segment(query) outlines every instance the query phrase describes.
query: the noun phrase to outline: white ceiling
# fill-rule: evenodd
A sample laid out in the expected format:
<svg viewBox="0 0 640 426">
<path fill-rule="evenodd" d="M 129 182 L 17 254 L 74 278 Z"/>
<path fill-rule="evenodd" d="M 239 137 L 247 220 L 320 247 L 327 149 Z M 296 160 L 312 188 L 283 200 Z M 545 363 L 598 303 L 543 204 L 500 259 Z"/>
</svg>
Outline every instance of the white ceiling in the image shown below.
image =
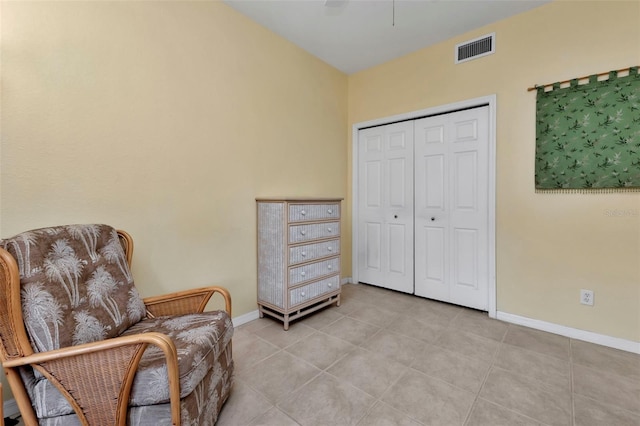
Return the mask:
<svg viewBox="0 0 640 426">
<path fill-rule="evenodd" d="M 341 0 L 223 0 L 229 6 L 347 74 L 357 72 L 505 18 L 518 14 L 549 2 L 547 0 Z M 497 33 L 495 45 L 499 47 L 500 39 Z"/>
</svg>

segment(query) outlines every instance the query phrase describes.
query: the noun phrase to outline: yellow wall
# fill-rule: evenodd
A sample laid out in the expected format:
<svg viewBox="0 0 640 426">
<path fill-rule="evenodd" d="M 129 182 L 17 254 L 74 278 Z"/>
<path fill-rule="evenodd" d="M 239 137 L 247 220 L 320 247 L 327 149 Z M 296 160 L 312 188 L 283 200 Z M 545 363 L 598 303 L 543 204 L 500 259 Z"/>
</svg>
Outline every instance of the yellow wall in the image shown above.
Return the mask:
<svg viewBox="0 0 640 426">
<path fill-rule="evenodd" d="M 136 243 L 133 270 L 139 290 L 146 296 L 216 283 L 226 286 L 232 291 L 234 317 L 256 310 L 256 229 L 255 198 L 271 196 L 347 196 L 347 76 L 218 2 L 2 2 L 2 54 L 1 237 L 7 237 L 28 229 L 64 223 L 107 223 L 131 232 Z"/>
<path fill-rule="evenodd" d="M 535 92 L 526 92 L 527 87 L 640 64 L 640 2 L 555 2 L 356 74 L 349 76 L 349 125 L 365 121 L 497 93 L 497 236 L 497 307 L 499 311 L 634 341 L 640 341 L 640 194 L 586 194 L 546 195 L 534 193 L 535 109 Z M 454 45 L 458 43 L 496 31 L 496 54 L 458 65 L 453 62 Z M 579 289 L 593 289 L 595 306 L 589 307 L 579 304 Z"/>
<path fill-rule="evenodd" d="M 498 310 L 640 342 L 640 214 L 614 217 L 608 211 L 640 211 L 639 194 L 578 195 L 542 195 L 533 193 L 534 111 L 535 95 L 525 87 L 640 63 L 640 7 L 637 2 L 555 2 L 360 73 L 348 77 L 217 2 L 2 2 L 2 97 L 0 179 L 0 236 L 6 237 L 30 228 L 73 222 L 105 222 L 130 231 L 136 242 L 133 273 L 144 296 L 215 282 L 230 287 L 234 300 L 234 317 L 255 310 L 255 197 L 283 195 L 350 196 L 351 124 L 495 93 L 498 97 L 497 162 L 497 272 Z M 454 44 L 493 31 L 497 32 L 497 54 L 456 66 L 452 57 Z M 350 219 L 345 218 L 344 276 L 350 276 Z M 578 305 L 579 288 L 595 290 L 594 308 Z M 348 218 L 350 199 L 344 205 Z"/>
</svg>

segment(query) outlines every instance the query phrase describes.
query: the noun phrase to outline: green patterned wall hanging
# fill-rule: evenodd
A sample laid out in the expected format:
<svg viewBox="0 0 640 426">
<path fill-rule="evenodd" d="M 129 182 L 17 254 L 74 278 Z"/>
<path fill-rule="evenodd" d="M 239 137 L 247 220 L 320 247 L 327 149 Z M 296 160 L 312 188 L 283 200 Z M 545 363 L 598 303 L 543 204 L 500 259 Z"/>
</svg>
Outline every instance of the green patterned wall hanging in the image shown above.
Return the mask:
<svg viewBox="0 0 640 426">
<path fill-rule="evenodd" d="M 537 192 L 601 192 L 640 191 L 640 75 L 637 67 L 630 67 L 627 76 L 619 77 L 616 71 L 609 72 L 609 79 L 598 81 L 598 75 L 589 76 L 587 84 L 579 84 L 579 79 L 571 80 L 568 87 L 561 87 L 561 83 L 554 83 L 551 90 L 545 90 L 545 86 L 537 87 L 536 122 L 535 188 Z"/>
</svg>

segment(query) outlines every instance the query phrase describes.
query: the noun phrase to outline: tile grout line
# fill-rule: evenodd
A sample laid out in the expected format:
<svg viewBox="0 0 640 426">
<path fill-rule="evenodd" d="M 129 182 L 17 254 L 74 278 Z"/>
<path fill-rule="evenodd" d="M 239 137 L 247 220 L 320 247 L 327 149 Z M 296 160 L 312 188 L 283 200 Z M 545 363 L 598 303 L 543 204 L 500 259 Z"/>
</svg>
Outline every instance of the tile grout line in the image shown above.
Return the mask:
<svg viewBox="0 0 640 426">
<path fill-rule="evenodd" d="M 502 338 L 489 368 L 477 393 L 464 425 L 467 425 L 470 419 L 470 415 L 478 400 L 481 399 L 486 402 L 502 409 L 533 421 L 542 426 L 547 426 L 547 424 L 527 414 L 522 413 L 511 408 L 502 405 L 494 401 L 484 399 L 480 397 L 482 391 L 491 372 L 496 368 L 501 369 L 500 367 L 495 366 L 498 356 L 503 345 L 508 345 L 505 340 L 511 326 L 509 323 Z M 508 369 L 503 371 L 509 371 Z"/>
<path fill-rule="evenodd" d="M 427 342 L 413 337 L 400 334 L 387 329 L 383 329 L 369 338 L 372 338 L 383 330 L 416 341 L 439 348 L 446 351 L 451 351 L 447 348 L 438 346 L 436 343 L 440 336 L 441 336 L 449 330 L 455 329 L 454 323 L 456 319 L 464 315 L 464 310 L 459 310 L 448 322 L 439 333 L 437 333 L 432 342 Z M 474 399 L 467 412 L 464 420 L 463 425 L 467 423 L 468 419 L 478 397 L 481 389 L 497 356 L 500 346 L 498 345 L 492 357 L 492 360 L 485 376 L 479 390 L 474 394 Z M 440 378 L 423 372 L 413 367 L 417 359 L 413 359 L 407 367 L 408 370 L 413 370 L 432 379 L 465 392 L 469 392 L 469 391 Z M 382 398 L 399 380 L 398 378 L 393 384 L 388 387 L 378 400 L 383 403 Z M 402 413 L 405 415 L 421 424 L 423 423 L 406 413 Z M 460 354 L 462 357 L 469 358 L 466 355 Z M 506 330 L 502 338 L 502 339 L 503 341 L 506 334 Z"/>
<path fill-rule="evenodd" d="M 264 415 L 265 414 L 270 410 L 273 408 L 276 408 L 274 403 L 273 403 L 264 395 L 258 390 L 256 389 L 250 384 L 244 380 L 238 377 L 237 377 L 233 380 L 236 380 L 242 383 L 250 389 L 255 392 L 261 397 L 265 399 L 270 404 L 271 404 L 269 408 L 267 408 L 264 412 L 260 413 L 249 419 L 247 423 L 245 424 L 249 425 L 253 422 L 259 417 Z M 220 420 L 219 416 L 216 422 L 216 423 Z"/>
<path fill-rule="evenodd" d="M 570 385 L 571 412 L 570 414 L 571 416 L 571 425 L 575 426 L 576 421 L 575 416 L 575 408 L 574 385 L 574 379 L 573 356 L 573 339 L 569 337 L 569 363 Z"/>
<path fill-rule="evenodd" d="M 404 374 L 400 375 L 376 398 L 372 404 L 365 413 L 358 421 L 358 425 L 373 409 L 377 403 L 388 405 L 382 400 L 384 396 L 389 393 L 392 388 L 411 370 L 413 370 L 446 384 L 461 389 L 456 386 L 436 377 L 430 376 L 411 367 L 415 363 L 416 359 L 413 359 L 408 365 L 398 362 L 406 368 Z M 374 354 L 374 352 L 363 346 L 368 341 L 372 339 L 383 331 L 389 333 L 403 337 L 415 341 L 426 344 L 431 344 L 418 339 L 395 332 L 385 327 L 381 327 L 375 324 L 356 318 L 352 317 L 347 314 L 349 318 L 379 327 L 380 329 L 357 345 L 358 348 Z M 388 406 L 393 410 L 398 412 L 419 424 L 424 425 L 421 421 L 415 418 L 408 413 L 399 410 L 392 406 Z M 453 320 L 463 313 L 460 310 L 448 323 L 438 335 L 433 339 L 435 340 L 450 327 Z M 403 314 L 394 312 L 399 316 Z"/>
<path fill-rule="evenodd" d="M 388 405 L 382 399 L 385 395 L 389 393 L 392 388 L 412 369 L 410 366 L 405 366 L 407 370 L 403 374 L 398 376 L 380 395 L 376 400 L 372 406 L 373 407 L 378 402 Z M 405 416 L 413 420 L 422 425 L 425 424 L 420 421 L 412 416 L 408 413 L 401 411 L 390 405 L 389 406 L 393 409 L 400 412 Z"/>
<path fill-rule="evenodd" d="M 355 351 L 360 349 L 372 352 L 367 349 L 335 336 L 333 336 L 319 329 L 314 329 L 313 333 L 298 340 L 286 347 L 279 350 L 287 353 L 295 358 L 320 370 L 321 371 L 309 380 L 286 394 L 289 395 L 301 389 L 322 375 L 325 374 L 341 383 L 349 386 L 374 398 L 376 396 L 371 395 L 350 383 L 341 379 L 328 371 L 329 369 Z M 337 359 L 326 367 L 322 369 L 316 366 L 298 355 L 286 351 L 286 348 L 290 347 L 297 343 L 314 334 L 315 333 L 321 333 L 329 337 L 349 343 L 353 348 L 343 354 Z M 291 415 L 280 407 L 280 403 L 274 403 L 274 407 L 299 424 Z M 358 421 L 359 422 L 365 418 L 378 400 L 376 399 L 369 408 Z M 258 392 L 262 395 L 261 391 L 255 390 Z M 374 334 L 375 336 L 380 330 Z M 373 335 L 369 337 L 370 339 Z"/>
<path fill-rule="evenodd" d="M 369 413 L 373 410 L 377 403 L 386 404 L 381 398 L 407 373 L 406 372 L 402 375 L 400 375 L 377 397 L 347 382 L 352 386 L 368 395 L 372 396 L 375 399 L 369 408 L 365 412 L 355 425 L 359 425 L 362 420 L 366 418 Z M 363 346 L 364 343 L 374 338 L 378 334 L 384 331 L 391 332 L 385 328 L 380 327 L 372 323 L 355 318 L 349 317 L 354 320 L 363 322 L 367 324 L 374 325 L 379 328 L 375 333 L 364 339 L 361 343 L 354 345 L 355 349 L 350 352 L 351 354 L 357 350 L 363 350 L 372 354 L 375 354 L 375 352 Z M 422 425 L 423 424 L 406 413 L 402 412 L 391 406 L 391 408 L 416 421 Z M 328 372 L 326 373 L 339 380 L 341 379 Z M 400 363 L 405 366 L 406 370 L 410 370 L 410 367 Z"/>
<path fill-rule="evenodd" d="M 246 369 L 247 371 L 268 359 L 273 357 L 280 353 L 283 353 L 293 357 L 311 366 L 320 371 L 313 376 L 307 381 L 283 395 L 279 397 L 287 396 L 307 385 L 308 383 L 312 381 L 324 372 L 324 370 L 320 369 L 309 362 L 285 350 L 285 349 L 305 338 L 303 337 L 286 346 L 281 348 L 272 344 L 270 345 L 277 347 L 277 351 L 257 362 L 252 366 Z M 273 402 L 261 391 L 240 378 L 245 384 L 264 398 L 276 408 L 290 417 L 287 412 L 283 411 L 279 406 L 280 402 Z M 257 334 L 253 333 L 257 338 L 267 341 Z"/>
<path fill-rule="evenodd" d="M 492 358 L 490 365 L 485 374 L 478 390 L 476 393 L 474 400 L 469 409 L 465 418 L 463 425 L 468 424 L 473 409 L 476 405 L 482 391 L 490 374 L 493 369 L 499 354 L 501 348 L 503 344 L 510 327 L 510 325 L 508 325 Z"/>
<path fill-rule="evenodd" d="M 368 353 L 377 353 L 373 350 L 364 346 L 369 343 L 384 330 L 385 332 L 415 341 L 434 346 L 443 350 L 457 352 L 447 347 L 441 347 L 434 343 L 449 331 L 456 329 L 455 324 L 467 311 L 462 310 L 458 311 L 446 322 L 443 321 L 444 328 L 435 328 L 433 333 L 428 333 L 429 341 L 414 335 L 406 335 L 397 331 L 391 330 L 389 325 L 383 326 L 370 322 L 376 318 L 367 315 L 367 320 L 356 317 L 360 314 L 355 310 L 352 309 L 348 314 L 341 314 L 342 316 L 334 319 L 320 328 L 311 327 L 312 333 L 317 333 L 346 342 L 354 346 L 339 356 L 324 368 L 320 368 L 287 351 L 291 346 L 298 343 L 308 336 L 298 339 L 294 342 L 283 348 L 276 346 L 277 352 L 264 358 L 256 364 L 275 355 L 279 352 L 284 352 L 322 371 L 296 389 L 299 390 L 315 379 L 324 372 L 328 376 L 364 393 L 373 396 L 371 404 L 364 410 L 362 415 L 357 418 L 353 418 L 358 425 L 364 426 L 363 420 L 373 413 L 385 409 L 396 413 L 421 424 L 421 421 L 404 411 L 396 408 L 387 404 L 383 399 L 393 394 L 392 389 L 404 378 L 414 370 L 438 381 L 446 384 L 455 388 L 462 389 L 446 380 L 435 377 L 414 368 L 421 355 L 419 352 L 413 357 L 409 363 L 399 362 L 405 366 L 405 370 L 395 375 L 395 379 L 390 381 L 390 384 L 379 393 L 376 390 L 375 394 L 379 394 L 378 398 L 363 390 L 347 381 L 343 382 L 341 378 L 328 372 L 332 367 L 357 351 L 362 350 Z M 481 404 L 490 404 L 485 407 L 491 410 L 497 409 L 504 410 L 505 414 L 511 413 L 541 424 L 545 423 L 518 411 L 504 406 L 491 400 L 481 396 L 482 392 L 486 390 L 489 382 L 488 378 L 499 369 L 506 368 L 506 371 L 513 371 L 507 367 L 500 367 L 498 362 L 501 358 L 500 353 L 508 347 L 513 347 L 540 356 L 547 358 L 560 359 L 557 355 L 553 355 L 554 351 L 548 352 L 542 352 L 532 349 L 528 346 L 519 346 L 512 343 L 506 343 L 509 338 L 509 333 L 513 331 L 516 327 L 510 324 L 508 324 L 491 357 L 487 364 L 487 369 L 484 373 L 481 381 L 463 420 L 463 425 L 469 425 L 477 416 L 473 411 Z M 375 332 L 370 335 L 365 337 L 362 341 L 356 344 L 328 333 L 326 329 L 333 324 L 338 322 L 343 318 L 348 318 L 353 321 L 368 324 L 378 328 Z M 577 423 L 576 414 L 577 408 L 576 379 L 574 369 L 576 367 L 574 353 L 578 345 L 576 340 L 570 338 L 567 346 L 569 351 L 568 356 L 569 378 L 569 395 L 570 407 L 564 406 L 568 409 L 564 412 L 571 417 L 567 425 L 575 426 Z M 253 332 L 247 330 L 247 334 L 256 337 L 261 341 L 265 342 L 273 346 L 269 341 Z M 379 309 L 378 304 L 363 303 L 367 309 Z M 278 410 L 289 418 L 292 418 L 277 405 L 273 403 L 272 407 Z M 485 334 L 474 328 L 478 333 L 471 331 L 468 332 L 475 335 L 486 338 Z M 586 400 L 592 400 L 595 402 L 601 402 L 600 400 L 586 396 Z M 442 320 L 450 316 L 445 311 L 441 316 Z M 636 416 L 635 412 L 623 409 L 624 412 Z M 591 366 L 587 366 L 587 370 L 601 371 Z M 402 311 L 397 315 L 409 315 L 409 312 Z M 352 298 L 357 299 L 358 293 L 353 293 Z M 396 313 L 398 312 L 395 308 L 387 311 Z M 619 373 L 612 373 L 608 371 L 604 371 L 605 373 L 619 375 Z M 541 381 L 541 384 L 544 389 L 546 381 Z M 467 358 L 471 356 L 459 353 L 463 357 Z M 258 394 L 264 396 L 261 392 L 256 390 Z M 400 306 L 402 304 L 399 303 L 394 305 Z M 250 384 L 248 388 L 253 389 Z M 562 398 L 566 401 L 566 396 Z M 377 405 L 378 409 L 374 410 Z M 488 408 L 492 406 L 495 408 Z"/>
</svg>

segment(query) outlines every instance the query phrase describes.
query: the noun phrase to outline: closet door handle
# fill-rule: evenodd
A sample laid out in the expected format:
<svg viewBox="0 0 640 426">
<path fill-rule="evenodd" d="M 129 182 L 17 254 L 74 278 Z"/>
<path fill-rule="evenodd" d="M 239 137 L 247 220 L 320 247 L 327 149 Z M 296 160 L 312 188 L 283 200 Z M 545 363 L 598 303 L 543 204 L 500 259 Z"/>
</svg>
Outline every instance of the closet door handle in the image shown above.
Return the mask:
<svg viewBox="0 0 640 426">
<path fill-rule="evenodd" d="M 435 221 L 435 217 L 431 217 L 431 221 Z"/>
</svg>

